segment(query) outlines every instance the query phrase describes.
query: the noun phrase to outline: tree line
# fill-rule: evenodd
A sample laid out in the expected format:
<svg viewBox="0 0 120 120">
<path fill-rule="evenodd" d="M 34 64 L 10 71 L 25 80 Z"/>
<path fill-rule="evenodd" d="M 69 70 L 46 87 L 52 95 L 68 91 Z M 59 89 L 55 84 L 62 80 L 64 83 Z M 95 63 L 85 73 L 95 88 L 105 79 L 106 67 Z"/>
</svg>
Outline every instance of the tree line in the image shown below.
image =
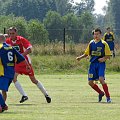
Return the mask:
<svg viewBox="0 0 120 120">
<path fill-rule="evenodd" d="M 41 21 L 43 21 L 44 17 L 45 17 L 47 12 L 50 11 L 55 11 L 61 15 L 62 16 L 63 16 L 69 13 L 74 13 L 78 15 L 80 15 L 84 12 L 86 11 L 93 12 L 94 8 L 94 0 L 82 0 L 81 3 L 74 3 L 73 0 L 0 0 L 0 14 L 3 15 L 8 15 L 12 13 L 13 14 L 16 16 L 22 16 L 27 20 L 33 19 L 37 19 Z"/>
<path fill-rule="evenodd" d="M 67 43 L 68 42 L 75 42 L 73 43 L 86 42 L 93 38 L 92 37 L 91 31 L 96 27 L 101 27 L 103 30 L 106 26 L 110 26 L 114 29 L 119 29 L 120 26 L 119 21 L 119 7 L 116 7 L 116 5 L 119 5 L 119 1 L 110 0 L 108 3 L 108 7 L 104 8 L 104 11 L 107 13 L 104 15 L 97 15 L 93 14 L 94 10 L 94 6 L 95 4 L 94 0 L 83 0 L 79 3 L 74 3 L 73 0 L 8 0 L 0 0 L 0 23 L 2 23 L 0 26 L 0 32 L 2 32 L 4 28 L 8 28 L 11 26 L 15 26 L 18 28 L 19 34 L 26 37 L 31 40 L 32 43 L 46 44 L 50 42 L 61 41 L 63 40 L 63 30 L 65 27 L 66 31 L 65 35 Z"/>
</svg>

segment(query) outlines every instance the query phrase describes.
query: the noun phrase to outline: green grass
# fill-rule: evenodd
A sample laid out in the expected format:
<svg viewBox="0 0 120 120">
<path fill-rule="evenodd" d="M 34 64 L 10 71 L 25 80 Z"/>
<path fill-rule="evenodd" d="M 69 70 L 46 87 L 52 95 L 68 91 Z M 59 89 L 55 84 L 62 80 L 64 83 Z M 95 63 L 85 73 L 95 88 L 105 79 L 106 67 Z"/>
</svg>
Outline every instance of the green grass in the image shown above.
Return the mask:
<svg viewBox="0 0 120 120">
<path fill-rule="evenodd" d="M 36 86 L 31 83 L 27 76 L 21 76 L 20 75 L 19 80 L 27 93 L 29 97 L 29 100 L 22 104 L 18 103 L 21 97 L 20 95 L 15 88 L 13 84 L 11 84 L 11 86 L 9 90 L 7 102 L 9 106 L 9 110 L 4 112 L 0 114 L 0 120 L 119 120 L 120 118 L 120 86 L 119 88 L 120 82 L 120 75 L 118 74 L 114 74 L 114 77 L 112 74 L 108 75 L 108 73 L 106 76 L 109 87 L 111 93 L 111 97 L 113 102 L 109 104 L 105 102 L 106 100 L 104 96 L 102 103 L 97 103 L 97 93 L 96 93 L 88 86 L 87 81 L 87 75 L 85 74 L 80 74 L 78 75 L 36 75 L 37 79 L 41 80 L 41 81 L 47 89 L 52 98 L 53 99 L 51 104 L 47 104 L 44 97 L 40 91 L 36 88 Z"/>
<path fill-rule="evenodd" d="M 33 68 L 35 69 L 36 73 L 44 74 L 48 73 L 46 74 L 79 74 L 79 72 L 86 73 L 87 73 L 87 72 L 89 65 L 89 59 L 87 59 L 85 58 L 80 61 L 77 61 L 76 59 L 77 55 L 46 55 L 42 56 L 38 55 L 34 56 L 36 55 L 31 55 Z M 106 62 L 107 72 L 120 72 L 120 56 L 116 56 L 115 58 L 110 57 L 112 58 Z"/>
<path fill-rule="evenodd" d="M 87 46 L 87 44 L 76 44 L 72 43 L 70 44 L 66 44 L 66 51 L 64 55 L 63 50 L 63 43 L 59 42 L 58 43 L 54 43 L 46 45 L 47 46 L 41 45 L 34 45 L 33 48 L 33 53 L 32 51 L 31 55 L 33 66 L 37 73 L 44 74 L 78 74 L 79 72 L 86 73 L 87 73 L 87 71 L 89 63 L 89 59 L 84 59 L 79 62 L 76 59 L 76 57 L 83 54 Z M 107 60 L 107 71 L 110 72 L 120 72 L 120 45 L 116 43 L 115 48 L 116 57 L 114 58 L 110 57 L 112 58 L 109 60 Z"/>
</svg>

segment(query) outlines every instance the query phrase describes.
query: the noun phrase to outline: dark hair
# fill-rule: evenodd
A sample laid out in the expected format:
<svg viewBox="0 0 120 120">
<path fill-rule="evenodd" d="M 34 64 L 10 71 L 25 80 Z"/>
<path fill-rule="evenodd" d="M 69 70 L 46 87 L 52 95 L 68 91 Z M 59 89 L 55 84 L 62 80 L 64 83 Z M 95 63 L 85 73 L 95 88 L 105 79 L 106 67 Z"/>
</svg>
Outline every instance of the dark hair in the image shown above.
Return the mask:
<svg viewBox="0 0 120 120">
<path fill-rule="evenodd" d="M 98 28 L 97 28 L 93 31 L 96 32 L 100 32 L 101 35 L 102 31 Z"/>
<path fill-rule="evenodd" d="M 95 30 L 92 30 L 92 35 L 94 35 Z"/>
<path fill-rule="evenodd" d="M 110 28 L 111 27 L 107 27 L 106 30 L 109 30 Z"/>
<path fill-rule="evenodd" d="M 16 32 L 17 32 L 17 28 L 15 27 L 10 27 L 8 30 L 8 31 L 13 30 Z"/>
</svg>

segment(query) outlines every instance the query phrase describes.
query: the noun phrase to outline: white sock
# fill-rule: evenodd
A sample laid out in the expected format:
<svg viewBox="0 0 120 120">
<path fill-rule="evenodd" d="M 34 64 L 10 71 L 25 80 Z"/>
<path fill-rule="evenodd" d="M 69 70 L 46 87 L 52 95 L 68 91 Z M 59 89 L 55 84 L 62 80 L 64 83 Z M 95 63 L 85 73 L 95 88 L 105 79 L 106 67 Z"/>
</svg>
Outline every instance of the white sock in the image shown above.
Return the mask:
<svg viewBox="0 0 120 120">
<path fill-rule="evenodd" d="M 22 96 L 27 96 L 27 95 L 24 91 L 21 85 L 17 80 L 14 84 L 15 84 L 15 86 Z"/>
<path fill-rule="evenodd" d="M 45 96 L 48 95 L 48 94 L 41 82 L 38 81 L 37 85 L 36 83 L 37 86 Z"/>
</svg>

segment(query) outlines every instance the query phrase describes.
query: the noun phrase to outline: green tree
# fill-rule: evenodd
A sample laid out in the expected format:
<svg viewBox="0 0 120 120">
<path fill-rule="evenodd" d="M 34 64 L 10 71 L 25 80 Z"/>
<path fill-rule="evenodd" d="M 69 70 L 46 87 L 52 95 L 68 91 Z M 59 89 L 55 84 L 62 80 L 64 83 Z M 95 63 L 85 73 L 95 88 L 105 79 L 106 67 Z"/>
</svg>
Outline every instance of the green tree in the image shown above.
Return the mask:
<svg viewBox="0 0 120 120">
<path fill-rule="evenodd" d="M 104 28 L 105 24 L 105 16 L 101 14 L 97 14 L 94 16 L 95 22 L 95 27 L 97 27 Z"/>
<path fill-rule="evenodd" d="M 34 44 L 42 44 L 46 45 L 48 42 L 48 33 L 46 29 L 45 29 L 43 24 L 37 20 L 30 20 L 28 23 L 27 27 L 28 39 Z"/>
<path fill-rule="evenodd" d="M 111 0 L 108 2 L 108 6 L 106 10 L 105 21 L 105 27 L 109 27 L 108 26 L 112 28 L 119 29 L 120 25 L 118 21 L 119 20 L 119 16 L 118 15 L 120 14 L 119 11 L 120 9 L 116 7 L 118 7 L 117 3 L 118 5 L 120 2 L 119 1 L 115 1 Z"/>
<path fill-rule="evenodd" d="M 85 2 L 86 7 L 86 11 L 89 11 L 91 14 L 94 10 L 94 6 L 95 4 L 94 0 L 83 0 L 83 2 Z"/>
<path fill-rule="evenodd" d="M 71 2 L 73 1 L 70 0 L 56 0 L 56 4 L 57 12 L 62 16 L 66 15 L 67 13 L 72 12 L 72 6 Z"/>
<path fill-rule="evenodd" d="M 0 23 L 3 23 L 1 24 L 0 25 L 0 32 L 3 33 L 4 32 L 4 28 L 9 28 L 9 25 L 10 27 L 13 22 L 13 17 L 15 16 L 11 15 L 7 16 L 1 15 L 0 18 Z"/>
<path fill-rule="evenodd" d="M 11 26 L 15 26 L 17 28 L 18 32 L 18 34 L 24 37 L 27 37 L 26 27 L 27 25 L 27 21 L 22 17 L 17 17 L 13 19 L 15 20 L 14 21 L 11 25 Z"/>
<path fill-rule="evenodd" d="M 92 31 L 94 27 L 94 19 L 92 15 L 93 14 L 88 13 L 90 12 L 85 12 L 85 13 L 81 15 L 81 22 L 83 23 L 83 27 L 81 40 L 83 40 L 83 42 L 88 42 L 91 38 L 92 40 Z"/>
<path fill-rule="evenodd" d="M 2 24 L 0 26 L 1 31 L 3 31 L 4 28 L 6 28 L 6 33 L 7 31 L 7 29 L 12 26 L 14 26 L 18 29 L 18 33 L 23 36 L 26 37 L 27 33 L 26 32 L 27 21 L 22 17 L 15 17 L 14 15 L 11 15 L 7 16 L 0 16 L 0 21 Z"/>
<path fill-rule="evenodd" d="M 79 42 L 79 36 L 80 38 L 79 34 L 80 35 L 78 28 L 79 29 L 78 21 L 78 17 L 72 13 L 70 13 L 68 14 L 64 16 L 63 16 L 62 20 L 63 18 L 63 22 L 65 29 L 66 27 L 66 36 L 69 41 L 68 42 L 72 41 L 72 42 L 76 43 Z"/>
<path fill-rule="evenodd" d="M 27 20 L 34 19 L 38 19 L 42 21 L 46 14 L 49 10 L 56 10 L 56 5 L 55 0 L 11 0 L 11 1 L 7 3 L 4 7 L 6 9 L 0 10 L 4 12 L 1 12 L 6 14 L 4 15 L 8 15 L 12 13 L 16 16 L 22 16 Z"/>
<path fill-rule="evenodd" d="M 95 2 L 93 1 L 95 0 L 81 0 L 81 2 L 80 3 L 76 3 L 76 5 L 74 7 L 75 13 L 78 15 L 80 15 L 86 11 L 91 12 L 89 13 L 93 13 L 94 9 Z"/>
<path fill-rule="evenodd" d="M 57 40 L 58 40 L 58 41 L 63 39 L 63 29 L 62 20 L 60 14 L 54 11 L 49 11 L 47 14 L 45 19 L 44 20 L 44 24 L 49 33 L 49 36 L 50 42 Z"/>
</svg>

